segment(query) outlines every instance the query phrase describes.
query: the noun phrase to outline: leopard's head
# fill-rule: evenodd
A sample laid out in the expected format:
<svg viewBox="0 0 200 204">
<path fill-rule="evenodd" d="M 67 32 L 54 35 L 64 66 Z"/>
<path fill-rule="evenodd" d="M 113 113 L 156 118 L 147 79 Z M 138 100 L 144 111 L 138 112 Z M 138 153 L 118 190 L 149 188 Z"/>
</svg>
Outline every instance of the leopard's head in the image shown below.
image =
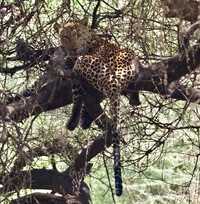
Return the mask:
<svg viewBox="0 0 200 204">
<path fill-rule="evenodd" d="M 70 55 L 78 56 L 83 55 L 87 53 L 89 49 L 91 41 L 94 35 L 94 31 L 90 28 L 88 26 L 88 18 L 85 18 L 79 21 L 70 21 L 60 28 L 58 33 L 59 33 L 61 44 L 65 51 Z"/>
</svg>

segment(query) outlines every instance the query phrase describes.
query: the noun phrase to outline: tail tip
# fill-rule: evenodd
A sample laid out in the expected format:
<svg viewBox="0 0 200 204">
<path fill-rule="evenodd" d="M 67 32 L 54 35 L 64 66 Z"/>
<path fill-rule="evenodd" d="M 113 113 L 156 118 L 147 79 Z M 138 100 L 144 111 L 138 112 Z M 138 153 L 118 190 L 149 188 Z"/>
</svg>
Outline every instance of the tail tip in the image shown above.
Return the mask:
<svg viewBox="0 0 200 204">
<path fill-rule="evenodd" d="M 117 196 L 121 196 L 123 192 L 122 188 L 118 188 L 117 190 L 116 188 L 116 194 Z"/>
<path fill-rule="evenodd" d="M 115 191 L 117 196 L 121 196 L 123 192 L 123 189 L 121 177 L 117 182 L 116 180 L 115 187 Z"/>
</svg>

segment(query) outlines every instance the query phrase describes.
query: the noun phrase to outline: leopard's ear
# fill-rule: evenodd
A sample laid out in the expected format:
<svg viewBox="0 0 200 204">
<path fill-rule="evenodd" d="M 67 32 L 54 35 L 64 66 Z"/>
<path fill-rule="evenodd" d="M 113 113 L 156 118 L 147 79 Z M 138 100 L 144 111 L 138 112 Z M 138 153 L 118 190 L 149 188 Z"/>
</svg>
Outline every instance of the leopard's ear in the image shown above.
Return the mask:
<svg viewBox="0 0 200 204">
<path fill-rule="evenodd" d="M 88 26 L 88 22 L 89 20 L 87 16 L 85 16 L 81 21 L 80 19 L 80 23 L 85 26 Z"/>
<path fill-rule="evenodd" d="M 55 31 L 59 34 L 59 31 L 61 27 L 61 25 L 57 23 L 55 23 L 54 26 Z"/>
</svg>

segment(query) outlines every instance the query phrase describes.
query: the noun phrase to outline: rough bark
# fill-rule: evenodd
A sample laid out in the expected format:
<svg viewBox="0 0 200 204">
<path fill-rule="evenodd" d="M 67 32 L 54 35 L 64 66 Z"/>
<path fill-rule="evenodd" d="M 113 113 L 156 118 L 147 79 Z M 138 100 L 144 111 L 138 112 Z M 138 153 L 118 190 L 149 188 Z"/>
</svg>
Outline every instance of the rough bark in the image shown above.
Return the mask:
<svg viewBox="0 0 200 204">
<path fill-rule="evenodd" d="M 4 185 L 4 188 L 2 193 L 6 193 L 13 190 L 17 190 L 18 191 L 22 189 L 44 189 L 51 190 L 55 193 L 59 193 L 63 196 L 58 196 L 51 194 L 38 193 L 29 195 L 15 199 L 10 203 L 23 203 L 21 204 L 28 203 L 46 203 L 50 204 L 51 203 L 66 204 L 75 203 L 90 204 L 91 202 L 90 194 L 89 189 L 86 183 L 82 181 L 81 183 L 80 192 L 78 196 L 74 196 L 71 191 L 72 187 L 72 183 L 73 177 L 69 174 L 69 170 L 63 173 L 61 173 L 56 170 L 36 169 L 29 172 L 23 171 L 19 174 L 15 174 L 5 175 L 0 177 L 0 183 Z"/>
</svg>

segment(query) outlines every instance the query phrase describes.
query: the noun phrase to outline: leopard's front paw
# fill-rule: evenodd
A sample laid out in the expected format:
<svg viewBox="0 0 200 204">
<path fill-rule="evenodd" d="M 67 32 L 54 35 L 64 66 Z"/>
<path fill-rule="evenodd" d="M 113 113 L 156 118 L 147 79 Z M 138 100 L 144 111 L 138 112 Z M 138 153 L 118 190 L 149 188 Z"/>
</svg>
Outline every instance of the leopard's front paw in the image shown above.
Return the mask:
<svg viewBox="0 0 200 204">
<path fill-rule="evenodd" d="M 67 123 L 66 121 L 66 128 L 71 131 L 72 131 L 78 126 L 79 120 L 70 119 Z"/>
</svg>

